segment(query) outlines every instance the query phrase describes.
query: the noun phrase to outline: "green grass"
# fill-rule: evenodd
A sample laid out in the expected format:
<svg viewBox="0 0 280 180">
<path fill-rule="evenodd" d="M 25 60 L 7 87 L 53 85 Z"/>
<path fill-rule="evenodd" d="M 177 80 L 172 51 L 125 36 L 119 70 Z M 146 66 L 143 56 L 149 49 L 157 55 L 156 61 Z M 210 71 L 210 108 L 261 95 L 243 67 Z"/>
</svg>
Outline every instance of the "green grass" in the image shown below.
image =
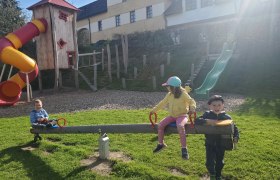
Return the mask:
<svg viewBox="0 0 280 180">
<path fill-rule="evenodd" d="M 204 135 L 188 135 L 187 139 L 190 156 L 190 160 L 186 161 L 181 159 L 179 138 L 177 134 L 167 135 L 165 139 L 169 147 L 157 155 L 151 152 L 157 143 L 157 138 L 155 134 L 109 134 L 111 151 L 120 151 L 131 157 L 132 161 L 126 162 L 115 160 L 112 167 L 112 172 L 108 177 L 101 176 L 80 165 L 80 161 L 88 157 L 98 150 L 98 134 L 43 135 L 43 140 L 36 144 L 32 144 L 33 135 L 29 133 L 29 118 L 25 116 L 13 118 L 0 118 L 0 137 L 1 141 L 0 148 L 0 175 L 1 179 L 90 179 L 198 179 L 208 173 L 205 167 L 205 160 Z M 249 99 L 245 105 L 238 111 L 231 114 L 239 128 L 241 138 L 237 150 L 226 152 L 225 159 L 226 164 L 223 171 L 223 175 L 225 179 L 280 179 L 280 153 L 279 149 L 280 145 L 280 131 L 279 100 L 271 101 L 255 99 Z M 79 112 L 64 114 L 53 114 L 52 117 L 64 117 L 68 120 L 69 126 L 76 125 L 105 124 L 142 123 L 148 122 L 148 109 L 140 110 L 106 110 Z M 32 145 L 36 149 L 32 151 L 24 151 L 20 148 Z M 171 169 L 175 169 L 186 176 L 176 176 L 171 173 Z M 164 117 L 167 112 L 163 111 L 159 113 L 159 119 Z"/>
</svg>

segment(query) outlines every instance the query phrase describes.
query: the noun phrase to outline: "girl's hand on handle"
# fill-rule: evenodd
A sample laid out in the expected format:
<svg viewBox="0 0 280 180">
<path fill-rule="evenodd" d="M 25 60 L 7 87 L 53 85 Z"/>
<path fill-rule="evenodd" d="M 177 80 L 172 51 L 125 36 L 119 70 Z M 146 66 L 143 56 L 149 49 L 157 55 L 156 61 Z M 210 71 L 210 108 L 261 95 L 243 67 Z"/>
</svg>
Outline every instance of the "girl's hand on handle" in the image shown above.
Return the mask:
<svg viewBox="0 0 280 180">
<path fill-rule="evenodd" d="M 189 112 L 189 114 L 194 114 L 196 112 L 195 109 L 195 108 L 190 107 Z"/>
</svg>

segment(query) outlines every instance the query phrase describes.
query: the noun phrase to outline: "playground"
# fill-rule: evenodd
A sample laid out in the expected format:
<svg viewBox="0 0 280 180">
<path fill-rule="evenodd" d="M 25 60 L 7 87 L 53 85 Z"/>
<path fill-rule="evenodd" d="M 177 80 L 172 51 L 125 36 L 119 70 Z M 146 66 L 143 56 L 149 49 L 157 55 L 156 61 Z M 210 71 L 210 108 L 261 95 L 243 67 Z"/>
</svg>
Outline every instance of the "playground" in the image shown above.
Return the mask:
<svg viewBox="0 0 280 180">
<path fill-rule="evenodd" d="M 185 65 L 181 59 L 174 57 L 175 53 L 183 50 L 160 52 L 157 58 L 162 59 L 161 64 L 155 63 L 150 72 L 148 67 L 152 66 L 146 60 L 152 57 L 141 54 L 136 58 L 137 64 L 128 65 L 128 35 L 121 35 L 121 45 L 107 43 L 99 52 L 94 50 L 80 55 L 77 42 L 76 25 L 77 8 L 65 1 L 41 1 L 27 8 L 33 11 L 33 20 L 0 38 L 0 57 L 2 68 L 0 82 L 0 135 L 2 142 L 0 146 L 0 177 L 4 179 L 127 179 L 173 179 L 206 180 L 210 178 L 205 165 L 205 157 L 204 134 L 228 136 L 229 144 L 233 145 L 232 137 L 234 129 L 233 121 L 228 119 L 213 121 L 205 118 L 205 124 L 193 124 L 194 119 L 208 109 L 207 100 L 210 95 L 218 93 L 222 95 L 225 101 L 225 109 L 231 116 L 234 122 L 240 130 L 240 140 L 237 146 L 226 150 L 225 161 L 226 165 L 223 171 L 222 178 L 227 180 L 236 179 L 280 179 L 280 157 L 279 144 L 280 132 L 275 130 L 280 129 L 280 101 L 276 94 L 272 94 L 271 98 L 251 97 L 237 94 L 221 93 L 214 88 L 224 86 L 225 78 L 231 76 L 229 69 L 225 72 L 227 67 L 235 67 L 232 61 L 242 57 L 241 49 L 236 53 L 236 41 L 228 38 L 221 43 L 221 51 L 213 57 L 209 53 L 209 42 L 204 41 L 205 53 L 195 52 L 187 58 L 188 70 L 182 66 L 178 69 L 174 68 L 179 62 Z M 157 91 L 169 72 L 173 75 L 175 69 L 181 73 L 184 82 L 175 87 L 180 87 L 186 85 L 185 90 L 190 90 L 195 83 L 191 96 L 195 98 L 197 105 L 196 111 L 188 115 L 190 120 L 185 126 L 190 159 L 186 161 L 180 157 L 179 139 L 176 127 L 168 125 L 165 130 L 166 135 L 165 142 L 169 145 L 164 151 L 158 154 L 153 153 L 153 148 L 157 141 L 158 122 L 169 114 L 167 110 L 162 110 L 156 114 L 150 111 L 165 95 L 167 91 Z M 29 115 L 34 106 L 32 101 L 36 98 L 40 98 L 51 119 L 65 119 L 64 125 L 52 126 L 45 126 L 39 123 L 30 125 L 30 119 Z M 25 44 L 36 37 L 36 60 L 18 50 Z M 138 86 L 130 84 L 142 80 L 144 73 L 148 81 L 142 83 L 150 86 L 149 92 L 128 91 Z M 102 87 L 99 83 L 105 77 L 110 84 L 118 83 L 118 90 L 111 90 Z M 31 82 L 38 80 L 38 91 L 32 91 Z M 49 80 L 45 78 L 45 71 L 53 72 L 53 79 Z M 92 91 L 79 88 L 82 81 Z M 54 84 L 53 89 L 43 89 L 45 84 Z M 124 72 L 120 72 L 120 61 L 123 57 Z M 102 67 L 103 78 L 97 75 Z M 13 68 L 19 69 L 16 73 L 12 75 Z M 122 48 L 122 54 L 120 57 L 118 48 Z M 63 86 L 71 81 L 71 87 Z M 6 65 L 11 66 L 8 74 Z M 110 54 L 113 46 L 115 51 Z M 65 78 L 65 73 L 71 74 Z M 201 76 L 201 70 L 205 76 Z M 220 76 L 224 72 L 226 76 Z M 236 89 L 236 84 L 232 84 Z"/>
<path fill-rule="evenodd" d="M 156 134 L 108 134 L 110 139 L 110 160 L 98 160 L 98 134 L 60 134 L 46 135 L 42 134 L 43 140 L 32 144 L 33 135 L 29 131 L 30 125 L 28 116 L 15 115 L 14 117 L 1 118 L 0 122 L 1 132 L 1 139 L 5 139 L 0 146 L 1 151 L 0 162 L 0 175 L 6 179 L 27 179 L 32 178 L 36 179 L 44 177 L 52 179 L 171 179 L 207 179 L 207 173 L 204 167 L 204 135 L 188 135 L 188 141 L 191 157 L 189 161 L 182 161 L 178 154 L 178 134 L 171 134 L 165 137 L 169 147 L 161 153 L 156 155 L 151 152 L 156 141 Z M 280 101 L 270 101 L 251 99 L 241 104 L 230 105 L 234 109 L 230 113 L 241 130 L 241 140 L 236 150 L 226 152 L 225 161 L 227 165 L 224 171 L 224 179 L 276 179 L 280 176 L 279 171 L 279 153 L 278 149 L 280 133 L 274 130 L 280 128 L 278 107 Z M 150 109 L 142 109 L 147 105 L 132 107 L 132 103 L 127 100 L 122 101 L 122 108 L 115 104 L 113 99 L 108 98 L 103 107 L 90 110 L 87 108 L 57 113 L 52 112 L 70 102 L 59 99 L 54 104 L 47 101 L 47 99 L 54 100 L 56 96 L 51 94 L 47 95 L 42 94 L 41 98 L 46 100 L 45 106 L 50 108 L 50 116 L 66 118 L 69 126 L 81 125 L 122 124 L 136 124 L 149 122 L 147 115 Z M 136 93 L 137 96 L 156 97 L 153 93 Z M 92 92 L 79 93 L 82 101 L 83 93 L 86 97 L 95 96 Z M 266 104 L 267 108 L 260 114 L 259 104 Z M 160 120 L 167 112 L 163 111 L 158 114 Z M 64 94 L 75 97 L 73 91 Z M 12 108 L 16 111 L 21 109 L 19 105 Z M 236 103 L 236 99 L 231 101 L 227 98 L 230 103 Z M 120 92 L 109 92 L 115 95 Z M 118 98 L 125 98 L 124 94 Z M 26 109 L 30 104 L 25 104 Z M 70 106 L 74 106 L 74 102 Z"/>
</svg>

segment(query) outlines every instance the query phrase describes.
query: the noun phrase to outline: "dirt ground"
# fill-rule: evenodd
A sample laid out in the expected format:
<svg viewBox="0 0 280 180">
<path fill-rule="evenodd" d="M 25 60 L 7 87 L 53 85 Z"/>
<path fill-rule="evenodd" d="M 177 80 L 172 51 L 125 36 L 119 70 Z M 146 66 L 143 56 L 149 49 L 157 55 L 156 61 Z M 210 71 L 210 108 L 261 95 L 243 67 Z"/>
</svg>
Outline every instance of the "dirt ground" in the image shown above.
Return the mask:
<svg viewBox="0 0 280 180">
<path fill-rule="evenodd" d="M 59 90 L 61 91 L 46 90 L 41 93 L 37 91 L 33 92 L 33 100 L 37 98 L 41 99 L 43 102 L 43 107 L 49 114 L 60 113 L 64 113 L 76 111 L 81 111 L 95 109 L 132 109 L 151 108 L 164 98 L 167 92 L 143 92 L 131 91 L 109 90 L 102 89 L 96 92 L 81 90 Z M 27 102 L 26 94 L 24 92 L 20 101 L 13 106 L 7 107 L 0 107 L 0 117 L 14 117 L 28 115 L 34 109 L 34 105 L 33 101 Z M 243 96 L 234 94 L 221 94 L 225 100 L 225 111 L 231 111 L 239 107 L 243 103 L 245 99 Z M 197 104 L 197 111 L 203 111 L 207 110 L 207 100 L 196 100 Z"/>
</svg>

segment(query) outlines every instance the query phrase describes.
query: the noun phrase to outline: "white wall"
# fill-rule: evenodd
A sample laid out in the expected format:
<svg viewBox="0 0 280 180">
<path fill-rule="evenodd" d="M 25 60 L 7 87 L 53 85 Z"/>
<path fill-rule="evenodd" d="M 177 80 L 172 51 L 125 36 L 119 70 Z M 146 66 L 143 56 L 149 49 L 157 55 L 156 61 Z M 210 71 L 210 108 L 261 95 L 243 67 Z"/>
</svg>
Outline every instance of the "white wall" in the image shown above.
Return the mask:
<svg viewBox="0 0 280 180">
<path fill-rule="evenodd" d="M 120 3 L 122 3 L 122 0 L 107 0 L 107 7 L 110 6 Z"/>
<path fill-rule="evenodd" d="M 167 16 L 167 26 L 171 26 L 189 23 L 198 21 L 207 20 L 211 19 L 225 16 L 229 15 L 233 15 L 238 12 L 235 11 L 237 11 L 235 1 L 231 1 L 227 3 L 225 3 L 218 5 L 210 6 L 202 8 L 201 9 L 200 5 L 199 1 L 197 2 L 198 8 L 190 11 L 185 11 L 185 7 L 183 10 L 183 12 L 184 13 Z M 185 3 L 183 0 L 183 4 Z"/>
<path fill-rule="evenodd" d="M 102 20 L 102 30 L 104 30 L 116 27 L 115 16 L 105 19 Z M 153 17 L 161 16 L 164 12 L 164 3 L 160 3 L 152 5 L 153 13 Z M 128 12 L 121 14 L 120 15 L 120 26 L 127 24 L 130 24 L 130 11 L 134 10 L 135 9 L 128 9 Z M 138 21 L 145 20 L 146 20 L 146 7 L 143 8 L 135 10 L 136 22 Z M 98 22 L 91 22 L 91 32 L 98 32 Z M 114 1 L 115 3 L 120 1 L 121 3 L 122 1 L 123 0 L 107 0 L 109 1 L 107 2 L 112 1 L 111 4 Z M 88 27 L 89 26 L 85 27 L 88 28 Z M 79 29 L 81 29 L 80 27 Z"/>
<path fill-rule="evenodd" d="M 136 17 L 136 21 L 145 20 L 146 18 L 146 8 L 143 8 L 135 10 Z"/>
<path fill-rule="evenodd" d="M 152 6 L 153 13 L 153 17 L 162 15 L 163 14 L 165 10 L 164 9 L 165 7 L 164 3 L 158 3 L 160 4 L 156 4 Z M 146 13 L 146 8 L 145 10 L 145 15 Z"/>
<path fill-rule="evenodd" d="M 115 16 L 107 19 L 102 20 L 102 30 L 108 29 L 114 27 L 115 27 L 116 24 L 115 20 Z"/>
<path fill-rule="evenodd" d="M 122 14 L 120 16 L 120 24 L 122 25 L 130 23 L 130 12 Z"/>
</svg>

